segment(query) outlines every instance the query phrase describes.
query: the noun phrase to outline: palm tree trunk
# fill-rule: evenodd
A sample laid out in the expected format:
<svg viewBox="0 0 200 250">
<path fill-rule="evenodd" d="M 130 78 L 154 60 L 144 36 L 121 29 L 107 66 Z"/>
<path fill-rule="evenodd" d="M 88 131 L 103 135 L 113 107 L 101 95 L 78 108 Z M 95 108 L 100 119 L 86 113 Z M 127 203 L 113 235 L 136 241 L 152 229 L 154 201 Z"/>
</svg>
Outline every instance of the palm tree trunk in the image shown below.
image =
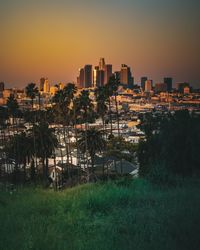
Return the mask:
<svg viewBox="0 0 200 250">
<path fill-rule="evenodd" d="M 118 109 L 117 96 L 115 92 L 115 102 L 117 117 L 117 122 L 118 134 L 118 138 L 120 136 L 119 123 L 119 113 Z"/>
<path fill-rule="evenodd" d="M 31 98 L 31 99 L 32 111 L 33 109 L 33 98 Z"/>
<path fill-rule="evenodd" d="M 79 184 L 80 174 L 80 169 L 81 171 L 79 164 L 79 159 L 80 161 L 79 157 L 79 153 L 78 140 L 77 125 L 77 120 L 75 108 L 74 109 L 74 125 L 75 137 L 76 145 L 77 155 L 76 153 L 77 160 L 78 174 L 77 178 L 78 176 L 78 182 Z"/>
<path fill-rule="evenodd" d="M 88 128 L 88 124 L 86 121 L 85 126 L 85 140 L 86 154 L 86 165 L 87 177 L 88 183 L 89 181 L 89 174 L 90 176 L 89 169 L 88 159 L 89 157 L 88 153 L 88 149 L 87 134 Z"/>
<path fill-rule="evenodd" d="M 65 146 L 67 157 L 67 165 L 68 179 L 70 177 L 69 166 L 69 155 L 67 142 L 66 135 L 66 128 L 64 124 L 64 138 Z"/>
<path fill-rule="evenodd" d="M 111 105 L 110 96 L 108 100 L 109 108 L 109 113 L 110 127 L 110 133 L 112 136 L 113 131 L 112 120 L 111 107 Z"/>
<path fill-rule="evenodd" d="M 62 186 L 63 184 L 63 180 L 64 170 L 63 161 L 63 157 L 62 148 L 60 148 L 61 163 L 62 174 L 61 181 Z M 58 130 L 58 139 L 61 146 L 62 146 L 61 142 L 60 129 L 59 127 Z"/>
<path fill-rule="evenodd" d="M 45 162 L 46 160 L 45 167 L 45 177 L 47 181 L 49 176 L 49 171 L 48 167 L 49 167 L 48 161 L 48 157 L 46 157 Z"/>
</svg>

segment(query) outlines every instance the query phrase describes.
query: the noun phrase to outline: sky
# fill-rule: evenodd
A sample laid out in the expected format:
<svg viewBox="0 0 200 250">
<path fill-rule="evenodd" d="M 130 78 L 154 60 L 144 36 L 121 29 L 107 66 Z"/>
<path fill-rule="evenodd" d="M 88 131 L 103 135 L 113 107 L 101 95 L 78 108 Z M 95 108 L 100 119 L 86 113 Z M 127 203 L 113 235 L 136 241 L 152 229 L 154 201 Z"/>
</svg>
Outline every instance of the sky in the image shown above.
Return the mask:
<svg viewBox="0 0 200 250">
<path fill-rule="evenodd" d="M 136 82 L 140 82 L 140 76 L 147 76 L 155 82 L 162 82 L 164 76 L 172 76 L 175 82 L 189 82 L 196 87 L 200 87 L 200 0 L 194 0 L 78 0 L 0 0 L 0 81 L 4 81 L 7 87 L 23 87 L 32 82 L 38 83 L 41 77 L 48 77 L 51 85 L 61 82 L 67 83 L 75 81 L 78 74 L 78 69 L 87 64 L 97 65 L 100 57 L 105 57 L 106 63 L 113 64 L 113 70 L 119 70 L 122 63 L 130 66 Z"/>
</svg>

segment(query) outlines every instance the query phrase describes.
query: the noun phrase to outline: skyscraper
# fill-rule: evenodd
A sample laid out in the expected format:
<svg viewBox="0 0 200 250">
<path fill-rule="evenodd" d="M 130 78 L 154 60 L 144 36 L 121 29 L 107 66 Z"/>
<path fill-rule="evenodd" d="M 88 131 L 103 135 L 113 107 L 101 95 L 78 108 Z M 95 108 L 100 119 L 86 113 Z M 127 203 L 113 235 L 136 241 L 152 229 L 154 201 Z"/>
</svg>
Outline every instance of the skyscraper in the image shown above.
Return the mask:
<svg viewBox="0 0 200 250">
<path fill-rule="evenodd" d="M 128 88 L 132 89 L 133 87 L 134 81 L 131 73 L 130 66 L 129 68 L 126 64 L 122 64 L 121 66 L 120 77 L 120 83 L 122 84 L 127 85 Z"/>
<path fill-rule="evenodd" d="M 164 80 L 164 82 L 167 86 L 167 91 L 170 92 L 172 91 L 172 80 L 174 80 L 170 77 L 165 77 Z"/>
<path fill-rule="evenodd" d="M 44 84 L 44 90 L 43 88 L 44 93 L 49 93 L 50 91 L 50 85 L 48 79 L 49 78 L 46 78 Z"/>
<path fill-rule="evenodd" d="M 39 91 L 44 91 L 44 84 L 46 79 L 43 77 L 40 79 L 40 82 Z"/>
<path fill-rule="evenodd" d="M 82 87 L 87 88 L 92 87 L 92 65 L 85 65 L 84 70 L 84 86 Z"/>
<path fill-rule="evenodd" d="M 94 70 L 93 71 L 93 87 L 97 87 L 105 85 L 104 84 L 104 78 L 105 72 L 104 70 L 100 70 L 99 67 L 100 66 L 95 66 Z"/>
<path fill-rule="evenodd" d="M 146 80 L 145 83 L 145 92 L 150 92 L 152 89 L 153 85 L 153 81 L 151 80 Z"/>
<path fill-rule="evenodd" d="M 97 87 L 98 85 L 98 78 L 99 70 L 99 66 L 95 66 L 94 70 L 93 71 L 93 87 Z"/>
<path fill-rule="evenodd" d="M 112 65 L 110 64 L 106 64 L 104 68 L 104 84 L 108 83 L 109 80 L 112 75 Z"/>
<path fill-rule="evenodd" d="M 146 76 L 145 77 L 141 77 L 141 87 L 144 92 L 145 89 L 145 83 L 148 79 Z"/>
<path fill-rule="evenodd" d="M 99 70 L 104 70 L 105 68 L 105 59 L 104 58 L 100 58 L 99 65 Z"/>
<path fill-rule="evenodd" d="M 5 87 L 5 86 L 4 82 L 0 82 L 0 92 L 3 92 Z"/>
<path fill-rule="evenodd" d="M 78 88 L 83 88 L 84 86 L 84 69 L 82 68 L 79 69 L 79 74 L 77 78 L 77 82 Z"/>
<path fill-rule="evenodd" d="M 103 86 L 104 84 L 105 71 L 103 70 L 99 70 L 98 81 L 98 85 L 96 86 Z"/>
</svg>

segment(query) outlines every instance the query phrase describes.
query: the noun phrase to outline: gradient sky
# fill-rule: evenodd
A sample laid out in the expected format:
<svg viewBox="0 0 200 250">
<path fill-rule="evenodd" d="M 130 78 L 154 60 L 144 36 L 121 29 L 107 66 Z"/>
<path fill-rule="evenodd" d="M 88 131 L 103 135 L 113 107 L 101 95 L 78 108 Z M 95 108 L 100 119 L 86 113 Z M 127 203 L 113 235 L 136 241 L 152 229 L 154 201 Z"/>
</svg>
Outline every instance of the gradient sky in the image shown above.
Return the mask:
<svg viewBox="0 0 200 250">
<path fill-rule="evenodd" d="M 76 81 L 79 68 L 86 64 L 96 65 L 101 57 L 105 57 L 107 63 L 112 63 L 114 70 L 119 70 L 121 63 L 130 64 L 136 82 L 139 82 L 140 77 L 145 75 L 157 82 L 161 82 L 164 76 L 172 76 L 175 82 L 187 81 L 200 88 L 200 0 L 194 0 L 79 0 L 0 0 L 0 81 L 4 81 L 8 87 L 22 87 L 31 82 L 39 82 L 40 77 L 44 76 L 49 78 L 50 83 L 54 84 L 60 81 L 65 82 Z"/>
</svg>

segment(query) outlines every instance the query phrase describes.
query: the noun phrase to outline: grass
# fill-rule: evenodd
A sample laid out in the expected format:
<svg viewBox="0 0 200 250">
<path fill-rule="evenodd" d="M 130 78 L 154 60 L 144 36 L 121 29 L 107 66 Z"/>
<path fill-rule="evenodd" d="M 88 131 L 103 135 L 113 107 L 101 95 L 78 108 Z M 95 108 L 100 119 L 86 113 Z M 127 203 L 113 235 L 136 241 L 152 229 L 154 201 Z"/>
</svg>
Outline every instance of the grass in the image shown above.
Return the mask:
<svg viewBox="0 0 200 250">
<path fill-rule="evenodd" d="M 19 189 L 13 193 L 0 191 L 0 250 L 23 250 L 27 249 L 44 250 L 61 250 L 65 249 L 82 250 L 102 250 L 107 249 L 112 250 L 124 249 L 173 250 L 178 249 L 185 250 L 200 249 L 200 239 L 199 235 L 200 227 L 200 183 L 196 182 L 186 181 L 176 187 L 166 188 L 160 188 L 151 184 L 147 181 L 142 179 L 138 179 L 130 182 L 122 182 L 101 184 L 89 184 L 81 186 L 61 192 L 55 192 L 38 188 L 27 188 Z"/>
</svg>

